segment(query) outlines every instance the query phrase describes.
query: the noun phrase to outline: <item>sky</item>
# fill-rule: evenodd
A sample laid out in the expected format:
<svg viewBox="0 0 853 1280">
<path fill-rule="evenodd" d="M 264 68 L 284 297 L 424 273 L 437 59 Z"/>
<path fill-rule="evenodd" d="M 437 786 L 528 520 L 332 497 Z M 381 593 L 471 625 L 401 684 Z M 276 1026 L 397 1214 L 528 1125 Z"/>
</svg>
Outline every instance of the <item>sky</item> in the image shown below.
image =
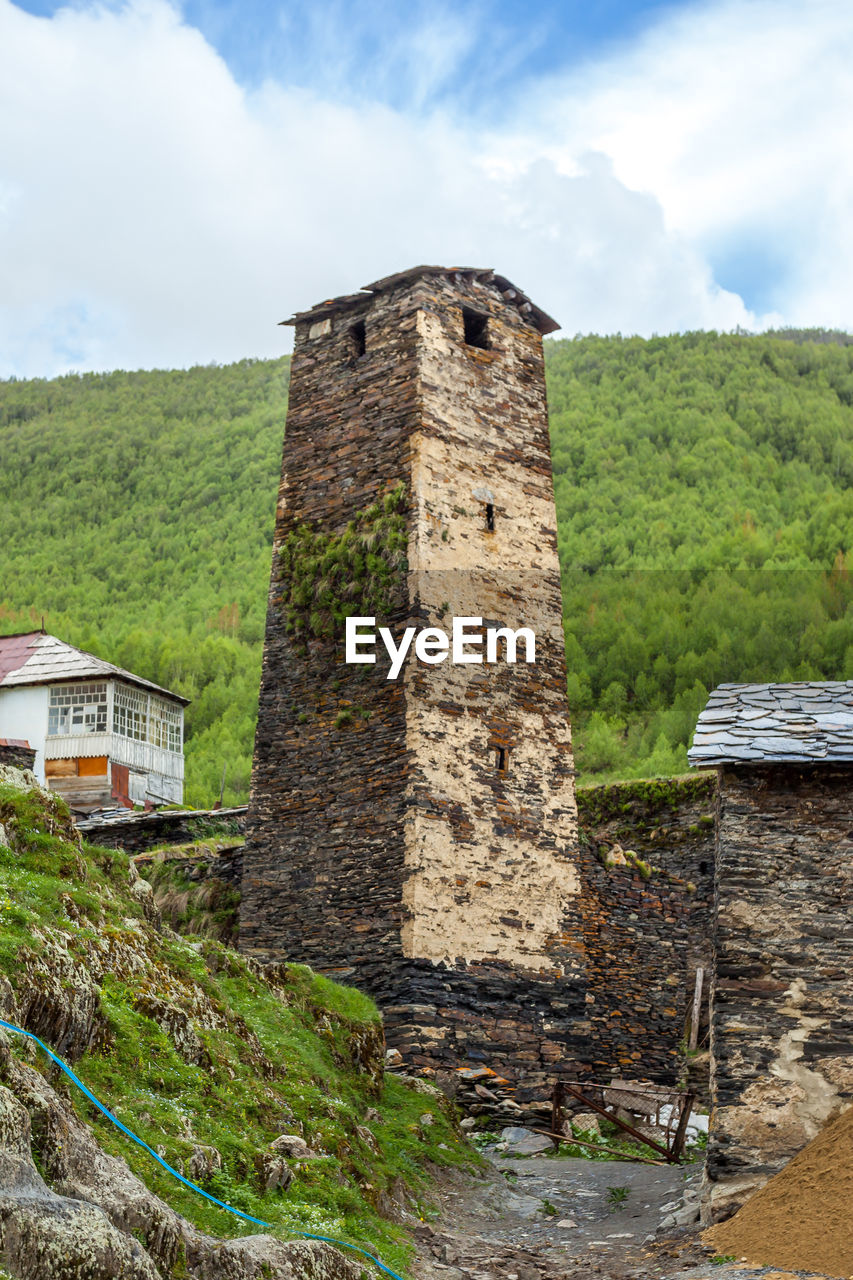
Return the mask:
<svg viewBox="0 0 853 1280">
<path fill-rule="evenodd" d="M 292 334 L 277 323 L 294 312 L 417 263 L 495 267 L 562 324 L 562 333 L 662 334 L 692 329 L 757 330 L 787 325 L 853 328 L 853 146 L 853 11 L 848 0 L 547 0 L 534 5 L 503 0 L 99 0 L 0 0 L 0 377 L 47 377 L 69 371 L 185 366 L 276 355 L 288 349 Z"/>
</svg>

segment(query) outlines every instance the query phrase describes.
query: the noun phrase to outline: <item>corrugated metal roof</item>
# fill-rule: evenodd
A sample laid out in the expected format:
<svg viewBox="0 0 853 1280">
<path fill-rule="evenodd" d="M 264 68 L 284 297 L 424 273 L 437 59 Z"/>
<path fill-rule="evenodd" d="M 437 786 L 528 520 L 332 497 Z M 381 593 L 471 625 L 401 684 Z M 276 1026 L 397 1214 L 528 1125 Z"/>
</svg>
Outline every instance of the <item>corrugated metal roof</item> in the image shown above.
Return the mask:
<svg viewBox="0 0 853 1280">
<path fill-rule="evenodd" d="M 369 300 L 370 295 L 385 292 L 401 284 L 424 276 L 435 275 L 471 279 L 494 284 L 507 302 L 513 304 L 543 335 L 559 330 L 560 324 L 532 302 L 530 298 L 508 280 L 490 268 L 450 267 L 420 265 L 388 276 L 365 286 L 361 292 L 327 300 L 282 322 L 283 325 L 293 325 L 357 307 Z"/>
<path fill-rule="evenodd" d="M 115 665 L 76 648 L 53 636 L 37 632 L 22 636 L 0 637 L 0 689 L 90 679 L 118 678 L 186 705 L 189 700 Z"/>
<path fill-rule="evenodd" d="M 29 633 L 0 637 L 0 684 L 2 684 L 6 675 L 16 670 L 24 664 L 31 655 L 32 648 L 43 633 L 38 632 Z"/>
<path fill-rule="evenodd" d="M 715 689 L 698 721 L 688 759 L 693 766 L 703 766 L 727 763 L 853 763 L 853 681 L 832 682 L 800 682 L 769 684 L 724 684 Z"/>
</svg>

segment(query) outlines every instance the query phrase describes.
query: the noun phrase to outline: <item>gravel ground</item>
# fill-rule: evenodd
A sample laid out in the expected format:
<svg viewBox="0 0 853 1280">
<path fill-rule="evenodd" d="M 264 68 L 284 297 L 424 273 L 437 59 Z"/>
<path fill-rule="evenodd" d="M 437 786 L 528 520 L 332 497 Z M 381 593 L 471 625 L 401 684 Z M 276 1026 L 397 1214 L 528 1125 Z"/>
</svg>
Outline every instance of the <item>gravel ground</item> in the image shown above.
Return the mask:
<svg viewBox="0 0 853 1280">
<path fill-rule="evenodd" d="M 435 1220 L 417 1228 L 419 1257 L 411 1272 L 412 1280 L 581 1280 L 582 1276 L 612 1280 L 837 1280 L 813 1273 L 781 1271 L 773 1268 L 750 1268 L 738 1263 L 714 1264 L 699 1237 L 698 1227 L 657 1230 L 684 1192 L 701 1177 L 701 1166 L 662 1167 L 624 1162 L 600 1162 L 545 1156 L 505 1159 L 492 1155 L 482 1177 L 451 1173 L 442 1175 L 432 1199 L 438 1210 Z"/>
</svg>

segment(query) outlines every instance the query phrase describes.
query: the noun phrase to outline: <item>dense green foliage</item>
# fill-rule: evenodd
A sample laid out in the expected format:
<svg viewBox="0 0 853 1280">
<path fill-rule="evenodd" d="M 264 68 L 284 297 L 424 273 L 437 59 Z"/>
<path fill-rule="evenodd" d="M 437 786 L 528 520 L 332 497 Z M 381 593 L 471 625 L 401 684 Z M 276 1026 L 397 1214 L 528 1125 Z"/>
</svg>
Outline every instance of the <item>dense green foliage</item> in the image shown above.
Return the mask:
<svg viewBox="0 0 853 1280">
<path fill-rule="evenodd" d="M 678 772 L 686 766 L 686 743 L 708 690 L 722 680 L 853 677 L 853 591 L 848 570 L 853 524 L 853 350 L 845 334 L 793 331 L 759 336 L 696 333 L 648 340 L 592 337 L 546 343 L 571 705 L 582 775 L 600 778 Z M 188 802 L 208 803 L 217 795 L 222 767 L 227 766 L 226 803 L 246 798 L 289 365 L 283 359 L 167 373 L 121 373 L 0 384 L 0 629 L 14 632 L 44 619 L 49 630 L 193 698 L 187 717 Z"/>
<path fill-rule="evenodd" d="M 187 802 L 206 806 L 215 799 L 226 766 L 225 804 L 245 802 L 249 780 L 289 366 L 284 359 L 170 372 L 117 373 L 0 384 L 0 631 L 11 632 L 44 622 L 50 632 L 193 699 L 187 713 Z"/>
<path fill-rule="evenodd" d="M 582 770 L 598 777 L 678 772 L 686 766 L 686 745 L 708 691 L 722 681 L 853 677 L 853 588 L 847 567 L 853 533 L 853 347 L 830 343 L 810 344 L 774 337 L 694 333 L 650 340 L 590 337 L 550 346 L 548 383 L 572 710 Z"/>
<path fill-rule="evenodd" d="M 121 851 L 79 845 L 62 799 L 2 780 L 0 796 L 0 975 L 31 1001 L 33 988 L 53 991 L 53 1013 L 67 1038 L 69 1021 L 54 1000 L 63 985 L 75 996 L 68 966 L 105 968 L 98 983 L 93 1044 L 75 1063 L 76 1073 L 116 1116 L 187 1177 L 192 1154 L 200 1146 L 217 1151 L 222 1163 L 202 1177 L 204 1191 L 267 1223 L 284 1236 L 304 1231 L 334 1236 L 381 1253 L 391 1264 L 406 1265 L 410 1251 L 403 1233 L 378 1212 L 401 1185 L 412 1199 L 429 1194 L 429 1172 L 436 1166 L 470 1166 L 477 1158 L 457 1132 L 439 1091 L 380 1073 L 384 1047 L 377 1009 L 364 993 L 334 983 L 300 964 L 263 971 L 211 937 L 189 941 L 153 927 L 132 887 L 128 856 Z M 246 1235 L 252 1228 L 183 1187 L 112 1126 L 74 1089 L 68 1096 L 105 1150 L 126 1159 L 135 1173 L 166 1202 L 212 1236 Z M 258 1159 L 281 1133 L 300 1133 L 320 1158 L 290 1162 L 295 1176 L 288 1190 L 266 1190 Z M 50 1155 L 33 1142 L 50 1178 Z M 34 1054 L 32 1059 L 48 1071 L 46 1059 Z M 27 1048 L 12 1038 L 13 1052 Z"/>
</svg>

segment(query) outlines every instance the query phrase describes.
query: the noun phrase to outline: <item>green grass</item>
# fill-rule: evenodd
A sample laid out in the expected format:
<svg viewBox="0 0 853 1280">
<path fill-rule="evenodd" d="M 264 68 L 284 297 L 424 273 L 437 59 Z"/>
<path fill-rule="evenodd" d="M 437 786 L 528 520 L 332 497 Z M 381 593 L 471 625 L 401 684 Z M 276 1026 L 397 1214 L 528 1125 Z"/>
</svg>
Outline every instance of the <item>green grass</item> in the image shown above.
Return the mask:
<svg viewBox="0 0 853 1280">
<path fill-rule="evenodd" d="M 24 970 L 29 982 L 40 964 L 48 966 L 58 941 L 79 964 L 99 956 L 101 1034 L 97 1050 L 85 1053 L 73 1066 L 83 1082 L 129 1127 L 185 1176 L 194 1145 L 216 1147 L 223 1165 L 203 1186 L 210 1194 L 270 1224 L 277 1235 L 305 1231 L 343 1238 L 381 1256 L 391 1267 L 404 1268 L 412 1250 L 404 1232 L 381 1215 L 380 1207 L 402 1182 L 414 1203 L 429 1201 L 429 1168 L 436 1165 L 471 1165 L 479 1159 L 457 1130 L 444 1099 L 418 1092 L 396 1078 L 360 1069 L 359 1060 L 381 1061 L 381 1028 L 377 1009 L 362 992 L 336 984 L 303 966 L 277 966 L 266 974 L 217 941 L 156 933 L 146 922 L 138 899 L 129 892 L 128 858 L 120 852 L 77 846 L 62 802 L 0 787 L 0 817 L 12 847 L 0 846 L 0 969 L 16 987 Z M 106 1151 L 123 1157 L 145 1184 L 204 1231 L 223 1237 L 244 1234 L 253 1228 L 180 1185 L 72 1089 L 73 1104 Z M 301 1133 L 320 1158 L 294 1165 L 295 1177 L 287 1191 L 263 1192 L 255 1161 L 281 1133 Z M 155 1018 L 165 1004 L 188 1025 L 194 1049 L 183 1053 Z M 49 1153 L 39 1153 L 49 1170 Z M 419 1123 L 428 1112 L 434 1123 Z"/>
<path fill-rule="evenodd" d="M 167 856 L 163 850 L 155 851 L 152 856 L 137 863 L 137 870 L 152 884 L 156 901 L 166 923 L 177 932 L 210 937 L 231 944 L 235 944 L 238 935 L 240 892 L 236 887 L 210 874 L 199 880 L 192 879 L 187 870 L 187 862 L 195 858 L 214 857 L 223 842 L 212 837 L 206 840 L 180 846 L 175 856 Z"/>
</svg>

